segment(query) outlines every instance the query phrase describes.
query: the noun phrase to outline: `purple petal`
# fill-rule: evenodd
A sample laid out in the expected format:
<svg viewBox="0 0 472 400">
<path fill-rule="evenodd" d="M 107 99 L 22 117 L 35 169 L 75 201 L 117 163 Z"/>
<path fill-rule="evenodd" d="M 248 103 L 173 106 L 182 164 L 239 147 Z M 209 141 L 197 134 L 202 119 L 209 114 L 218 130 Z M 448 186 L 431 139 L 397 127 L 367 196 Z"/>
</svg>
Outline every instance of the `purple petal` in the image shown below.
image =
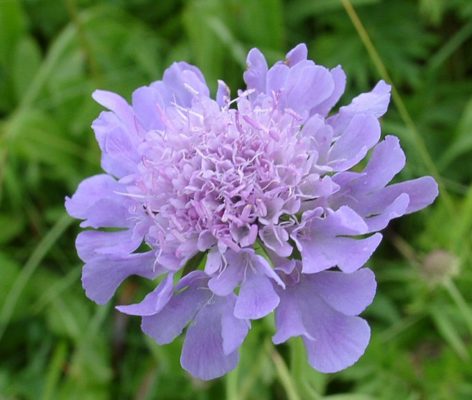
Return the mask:
<svg viewBox="0 0 472 400">
<path fill-rule="evenodd" d="M 410 197 L 405 193 L 403 193 L 398 197 L 389 205 L 383 209 L 381 213 L 372 216 L 364 219 L 367 223 L 369 232 L 374 232 L 379 231 L 385 228 L 389 223 L 393 219 L 403 216 L 407 211 L 410 201 Z"/>
<path fill-rule="evenodd" d="M 276 334 L 272 338 L 274 344 L 280 344 L 292 337 L 301 336 L 313 338 L 307 330 L 304 324 L 303 315 L 302 311 L 299 306 L 299 300 L 297 294 L 297 287 L 294 288 L 288 288 L 284 291 L 279 290 L 280 298 L 280 302 L 275 311 Z M 311 293 L 310 297 L 316 296 L 316 293 Z"/>
<path fill-rule="evenodd" d="M 319 237 L 314 239 L 311 243 L 307 242 L 303 242 L 302 258 L 303 262 L 303 273 L 315 273 L 337 266 L 344 272 L 349 273 L 356 271 L 366 263 L 380 243 L 382 238 L 381 234 L 377 233 L 365 239 L 355 239 L 343 237 Z"/>
<path fill-rule="evenodd" d="M 266 80 L 266 93 L 279 93 L 284 89 L 290 69 L 287 65 L 283 64 L 275 64 L 271 69 L 267 71 Z"/>
<path fill-rule="evenodd" d="M 326 116 L 335 104 L 337 103 L 344 92 L 346 84 L 346 75 L 340 65 L 330 70 L 331 75 L 334 82 L 334 89 L 331 95 L 325 100 L 320 104 L 310 111 L 312 115 L 316 113 L 321 115 Z"/>
<path fill-rule="evenodd" d="M 208 97 L 209 95 L 209 90 L 207 86 L 203 75 L 199 69 L 185 62 L 175 62 L 164 72 L 163 81 L 170 91 L 172 92 L 177 104 L 188 107 L 190 106 L 193 98 L 198 95 Z"/>
<path fill-rule="evenodd" d="M 82 283 L 88 297 L 99 304 L 104 304 L 111 298 L 118 287 L 126 278 L 132 275 L 136 275 L 151 279 L 163 272 L 160 267 L 155 265 L 155 257 L 154 252 L 148 252 L 146 253 L 132 254 L 125 257 L 103 256 L 92 259 L 85 264 L 82 273 Z"/>
<path fill-rule="evenodd" d="M 363 319 L 352 316 L 347 316 L 337 311 L 317 295 L 312 283 L 306 280 L 303 275 L 298 284 L 289 287 L 284 291 L 280 291 L 280 304 L 275 313 L 277 332 L 273 339 L 274 343 L 280 343 L 294 336 L 302 336 L 306 347 L 310 364 L 316 369 L 322 372 L 334 372 L 344 369 L 357 361 L 364 352 L 370 337 L 370 328 Z M 360 309 L 363 303 L 354 297 L 355 308 L 350 308 L 347 304 L 348 291 L 343 300 L 329 298 L 337 307 L 353 311 L 356 307 Z"/>
<path fill-rule="evenodd" d="M 364 171 L 364 177 L 359 179 L 356 183 L 362 190 L 366 191 L 383 188 L 393 179 L 396 174 L 402 170 L 405 164 L 405 156 L 400 146 L 398 138 L 391 136 L 386 136 L 384 140 L 375 146 L 371 157 L 367 166 Z"/>
<path fill-rule="evenodd" d="M 102 168 L 109 173 L 119 178 L 129 175 L 135 172 L 140 159 L 137 150 L 140 140 L 137 135 L 135 127 L 131 129 L 123 125 L 123 123 L 116 114 L 109 112 L 102 112 L 92 125 L 97 141 L 102 152 L 101 163 Z"/>
<path fill-rule="evenodd" d="M 95 90 L 92 94 L 92 98 L 98 103 L 106 108 L 110 110 L 123 122 L 127 128 L 134 128 L 134 115 L 133 110 L 126 100 L 121 97 L 115 93 L 107 91 L 101 90 Z"/>
<path fill-rule="evenodd" d="M 314 328 L 313 335 L 314 339 L 303 338 L 310 365 L 317 370 L 324 373 L 333 373 L 344 369 L 354 364 L 364 353 L 370 339 L 370 328 L 366 321 L 359 317 L 345 316 L 332 310 L 325 306 L 320 302 L 318 309 L 313 309 L 313 319 L 316 320 L 316 331 Z"/>
<path fill-rule="evenodd" d="M 239 355 L 236 350 L 229 354 L 225 354 L 223 346 L 222 325 L 222 316 L 231 312 L 232 306 L 231 302 L 227 303 L 226 298 L 217 298 L 214 303 L 209 303 L 199 311 L 194 321 L 189 327 L 187 331 L 181 357 L 181 366 L 192 375 L 203 380 L 207 380 L 214 379 L 223 375 L 235 368 L 239 359 Z M 242 342 L 243 338 L 239 337 L 230 345 L 228 345 L 228 349 L 234 346 L 236 342 Z M 245 335 L 242 329 L 238 326 L 239 333 Z"/>
<path fill-rule="evenodd" d="M 132 229 L 121 231 L 109 232 L 90 230 L 81 232 L 77 237 L 76 246 L 79 257 L 85 262 L 88 260 L 101 254 L 113 254 L 119 256 L 124 256 L 129 254 L 138 248 L 142 241 L 141 237 L 134 235 Z"/>
<path fill-rule="evenodd" d="M 326 68 L 320 66 L 316 66 L 307 61 L 302 61 L 290 69 L 285 86 L 284 96 L 285 102 L 285 107 L 289 108 L 298 113 L 302 114 L 309 111 L 330 97 L 334 90 L 334 83 L 330 73 Z"/>
<path fill-rule="evenodd" d="M 303 61 L 307 60 L 307 56 L 308 52 L 306 44 L 302 43 L 300 43 L 286 54 L 285 64 L 291 67 L 292 67 L 302 61 Z"/>
<path fill-rule="evenodd" d="M 223 107 L 228 105 L 231 99 L 230 98 L 230 90 L 226 83 L 222 80 L 218 80 L 218 87 L 216 96 L 216 100 L 219 106 Z"/>
<path fill-rule="evenodd" d="M 223 261 L 220 253 L 217 248 L 213 248 L 208 252 L 205 267 L 205 273 L 208 275 L 212 275 L 219 270 L 222 266 Z"/>
<path fill-rule="evenodd" d="M 168 274 L 166 278 L 150 293 L 139 303 L 130 305 L 117 306 L 116 309 L 123 313 L 130 315 L 147 316 L 153 315 L 159 312 L 167 304 L 171 297 L 173 288 L 173 274 Z"/>
<path fill-rule="evenodd" d="M 372 301 L 376 291 L 376 284 L 375 277 L 372 271 L 366 268 L 348 274 L 335 271 L 325 271 L 317 274 L 307 275 L 305 278 L 307 282 L 312 288 L 312 292 L 317 294 L 328 304 L 336 310 L 346 315 L 359 315 Z"/>
<path fill-rule="evenodd" d="M 387 110 L 390 99 L 391 86 L 382 80 L 380 80 L 371 92 L 361 94 L 353 99 L 350 105 L 342 107 L 341 106 L 340 113 L 352 114 L 365 113 L 370 114 L 377 118 L 379 118 L 384 115 Z"/>
<path fill-rule="evenodd" d="M 224 267 L 223 271 L 219 273 L 215 276 L 210 279 L 208 283 L 208 287 L 212 290 L 212 292 L 220 296 L 225 296 L 229 294 L 234 290 L 241 280 L 242 280 L 245 266 L 240 258 L 236 257 L 228 258 L 228 264 Z"/>
<path fill-rule="evenodd" d="M 223 344 L 223 350 L 225 355 L 229 355 L 238 349 L 242 344 L 249 330 L 250 325 L 249 321 L 237 318 L 233 314 L 235 300 L 235 296 L 227 296 L 227 305 L 221 319 Z"/>
<path fill-rule="evenodd" d="M 404 193 L 408 194 L 410 201 L 406 212 L 407 214 L 415 212 L 424 208 L 432 204 L 438 195 L 438 185 L 432 177 L 427 176 L 412 180 L 411 180 L 388 186 L 378 194 L 379 202 L 389 203 L 392 199 L 397 198 L 400 194 Z"/>
<path fill-rule="evenodd" d="M 172 342 L 182 331 L 185 327 L 194 317 L 197 312 L 208 302 L 212 295 L 210 291 L 205 289 L 205 285 L 207 281 L 206 275 L 200 271 L 194 271 L 184 277 L 176 288 L 179 291 L 171 298 L 160 312 L 154 315 L 143 317 L 141 327 L 144 333 L 150 336 L 159 344 L 166 344 Z"/>
<path fill-rule="evenodd" d="M 93 204 L 103 199 L 108 199 L 119 200 L 120 198 L 115 192 L 123 191 L 124 187 L 109 175 L 101 174 L 84 179 L 79 185 L 72 198 L 66 198 L 65 205 L 67 211 L 72 217 L 80 219 L 88 219 L 88 211 Z"/>
<path fill-rule="evenodd" d="M 146 131 L 161 129 L 165 128 L 165 125 L 162 119 L 162 111 L 171 100 L 171 94 L 167 93 L 165 85 L 161 82 L 139 88 L 132 93 L 132 101 L 133 109 L 139 121 Z"/>
<path fill-rule="evenodd" d="M 246 82 L 248 89 L 255 89 L 260 92 L 264 92 L 266 88 L 266 76 L 268 69 L 267 63 L 263 54 L 258 50 L 258 49 L 254 48 L 249 51 L 246 62 L 247 64 L 247 69 L 244 73 L 244 81 Z"/>
<path fill-rule="evenodd" d="M 241 286 L 239 294 L 234 311 L 234 315 L 238 318 L 243 319 L 258 319 L 264 317 L 275 309 L 279 303 L 279 297 L 275 291 L 271 280 L 263 274 L 257 271 L 255 272 L 248 268 L 246 272 L 246 277 Z"/>
<path fill-rule="evenodd" d="M 278 255 L 282 257 L 289 257 L 293 250 L 292 247 L 288 242 L 289 236 L 285 229 L 279 226 L 275 225 L 269 225 L 264 227 L 260 230 L 259 234 L 262 240 L 267 247 L 272 250 Z"/>
<path fill-rule="evenodd" d="M 366 114 L 354 115 L 350 122 L 339 138 L 331 148 L 329 154 L 329 166 L 338 171 L 343 171 L 352 167 L 364 158 L 367 153 L 379 140 L 381 131 L 379 122 L 374 116 Z"/>
</svg>

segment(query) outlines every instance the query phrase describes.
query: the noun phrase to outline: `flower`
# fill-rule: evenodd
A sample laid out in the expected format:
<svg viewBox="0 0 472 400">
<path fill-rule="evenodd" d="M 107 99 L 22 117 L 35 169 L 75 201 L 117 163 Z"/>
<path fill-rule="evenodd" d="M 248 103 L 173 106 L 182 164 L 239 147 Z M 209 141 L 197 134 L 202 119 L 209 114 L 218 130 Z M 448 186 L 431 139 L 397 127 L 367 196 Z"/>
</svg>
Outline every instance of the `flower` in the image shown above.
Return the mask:
<svg viewBox="0 0 472 400">
<path fill-rule="evenodd" d="M 180 61 L 165 71 L 163 79 L 133 92 L 131 105 L 115 93 L 94 91 L 93 99 L 111 111 L 102 112 L 92 125 L 102 153 L 102 167 L 106 173 L 85 179 L 71 198 L 65 198 L 68 214 L 83 221 L 80 226 L 88 229 L 78 234 L 76 246 L 84 265 L 82 279 L 87 296 L 100 304 L 109 301 L 120 284 L 132 274 L 153 280 L 160 276 L 160 284 L 139 303 L 116 307 L 121 312 L 142 317 L 142 330 L 160 344 L 168 343 L 187 329 L 181 359 L 182 367 L 201 380 L 220 377 L 237 365 L 240 347 L 248 333 L 251 320 L 262 318 L 275 310 L 276 332 L 272 341 L 279 344 L 294 336 L 303 336 L 311 367 L 323 372 L 336 372 L 356 362 L 367 346 L 371 334 L 367 322 L 358 316 L 372 301 L 376 287 L 373 272 L 363 267 L 382 240 L 378 231 L 386 227 L 390 220 L 421 209 L 432 203 L 439 192 L 435 181 L 429 177 L 388 185 L 406 162 L 397 138 L 389 135 L 379 142 L 382 133 L 378 119 L 387 111 L 391 87 L 381 80 L 371 92 L 361 94 L 348 105 L 331 112 L 345 90 L 346 77 L 340 66 L 330 70 L 307 59 L 307 47 L 302 43 L 289 52 L 285 59 L 269 68 L 260 50 L 249 51 L 244 79 L 248 87 L 232 100 L 226 83 L 219 81 L 215 100 L 211 98 L 202 73 L 195 67 Z M 364 170 L 351 171 L 373 150 Z"/>
</svg>

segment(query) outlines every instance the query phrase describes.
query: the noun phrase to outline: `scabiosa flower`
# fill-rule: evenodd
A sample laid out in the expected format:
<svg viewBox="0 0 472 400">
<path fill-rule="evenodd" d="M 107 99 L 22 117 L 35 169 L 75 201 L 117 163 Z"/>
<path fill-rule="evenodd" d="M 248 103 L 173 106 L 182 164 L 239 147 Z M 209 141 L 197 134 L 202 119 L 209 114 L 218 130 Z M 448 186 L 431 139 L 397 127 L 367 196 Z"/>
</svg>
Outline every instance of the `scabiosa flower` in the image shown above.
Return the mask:
<svg viewBox="0 0 472 400">
<path fill-rule="evenodd" d="M 276 332 L 272 341 L 279 344 L 294 336 L 302 336 L 311 366 L 322 372 L 336 372 L 356 362 L 368 344 L 370 332 L 367 322 L 358 316 L 372 301 L 376 288 L 374 274 L 364 266 L 381 241 L 380 230 L 386 227 L 390 220 L 421 209 L 432 203 L 439 191 L 432 177 L 387 185 L 404 166 L 406 160 L 396 137 L 388 136 L 379 142 L 382 133 L 378 119 L 387 111 L 391 87 L 381 80 L 371 92 L 362 94 L 336 112 L 330 111 L 344 92 L 346 77 L 340 66 L 330 70 L 307 59 L 307 47 L 301 43 L 287 54 L 286 59 L 269 68 L 260 50 L 250 50 L 244 75 L 247 88 L 232 99 L 226 83 L 219 81 L 216 99 L 212 99 L 202 73 L 195 67 L 180 61 L 164 72 L 163 79 L 133 92 L 131 105 L 115 93 L 96 91 L 93 99 L 111 111 L 104 111 L 92 125 L 102 153 L 102 166 L 106 173 L 85 179 L 65 205 L 70 215 L 83 220 L 81 226 L 88 229 L 79 234 L 76 244 L 79 256 L 85 262 L 82 279 L 87 296 L 100 304 L 109 301 L 120 284 L 132 274 L 160 282 L 140 303 L 116 307 L 123 313 L 142 317 L 142 330 L 160 344 L 169 343 L 187 329 L 181 359 L 182 367 L 202 380 L 222 376 L 238 364 L 239 349 L 249 331 L 251 320 L 262 318 L 275 310 Z M 364 170 L 351 171 L 373 150 Z"/>
</svg>

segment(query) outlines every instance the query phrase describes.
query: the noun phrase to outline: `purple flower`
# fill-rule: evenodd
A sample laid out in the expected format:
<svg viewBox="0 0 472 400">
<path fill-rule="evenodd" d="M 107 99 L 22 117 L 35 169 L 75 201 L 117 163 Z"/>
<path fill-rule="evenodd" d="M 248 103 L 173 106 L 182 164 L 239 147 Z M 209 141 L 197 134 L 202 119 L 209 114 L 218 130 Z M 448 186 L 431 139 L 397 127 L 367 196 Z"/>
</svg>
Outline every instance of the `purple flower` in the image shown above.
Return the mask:
<svg viewBox="0 0 472 400">
<path fill-rule="evenodd" d="M 383 81 L 336 112 L 330 111 L 344 92 L 346 77 L 340 66 L 330 70 L 307 59 L 306 45 L 300 44 L 287 54 L 286 59 L 269 68 L 263 55 L 256 49 L 249 51 L 244 79 L 248 87 L 231 100 L 229 88 L 220 80 L 214 101 L 199 69 L 183 62 L 173 64 L 164 74 L 163 79 L 134 91 L 131 105 L 115 93 L 95 91 L 92 97 L 110 111 L 104 111 L 92 125 L 102 153 L 102 167 L 106 173 L 85 179 L 65 205 L 70 215 L 83 220 L 81 226 L 88 229 L 79 234 L 76 244 L 79 256 L 85 262 L 82 281 L 88 297 L 100 304 L 107 302 L 127 276 L 136 275 L 153 280 L 161 276 L 159 285 L 138 304 L 116 307 L 123 313 L 142 316 L 142 330 L 160 344 L 168 343 L 187 329 L 181 360 L 182 366 L 193 375 L 204 380 L 222 376 L 237 365 L 239 349 L 250 328 L 250 320 L 262 318 L 275 310 L 276 330 L 273 343 L 281 343 L 293 336 L 303 336 L 311 366 L 323 372 L 336 372 L 356 362 L 366 348 L 371 333 L 366 322 L 357 316 L 372 302 L 376 286 L 373 272 L 363 267 L 382 240 L 379 232 L 390 220 L 421 209 L 432 203 L 439 192 L 431 176 L 388 186 L 406 162 L 396 137 L 387 136 L 379 143 L 381 131 L 378 119 L 386 112 L 390 97 L 390 86 Z M 350 171 L 373 150 L 364 170 Z"/>
</svg>

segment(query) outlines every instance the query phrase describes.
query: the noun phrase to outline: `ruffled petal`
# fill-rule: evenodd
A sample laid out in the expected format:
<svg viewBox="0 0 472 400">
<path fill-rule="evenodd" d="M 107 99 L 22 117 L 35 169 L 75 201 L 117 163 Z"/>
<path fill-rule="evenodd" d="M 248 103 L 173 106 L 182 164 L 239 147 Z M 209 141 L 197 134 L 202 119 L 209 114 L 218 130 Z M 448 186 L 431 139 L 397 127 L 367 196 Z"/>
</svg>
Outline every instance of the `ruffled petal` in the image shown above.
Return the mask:
<svg viewBox="0 0 472 400">
<path fill-rule="evenodd" d="M 275 309 L 279 303 L 279 297 L 275 291 L 272 283 L 270 279 L 262 273 L 248 268 L 246 271 L 246 276 L 244 281 L 242 282 L 238 297 L 234 311 L 234 315 L 238 318 L 243 319 L 258 319 L 264 317 Z"/>
<path fill-rule="evenodd" d="M 353 307 L 348 305 L 351 288 L 339 299 L 334 296 L 327 297 L 325 292 L 319 295 L 316 290 L 321 286 L 328 284 L 332 285 L 338 294 L 349 286 L 347 281 L 334 281 L 333 276 L 323 272 L 323 277 L 317 283 L 312 276 L 307 277 L 302 274 L 298 281 L 284 291 L 280 291 L 280 304 L 275 313 L 275 318 L 277 331 L 273 338 L 274 343 L 280 343 L 294 336 L 302 336 L 308 355 L 309 362 L 312 367 L 322 372 L 336 372 L 354 364 L 364 352 L 370 338 L 370 330 L 368 324 L 361 318 L 344 314 L 336 310 L 337 308 L 352 312 L 359 310 L 371 299 L 362 293 L 362 286 L 367 282 L 354 282 L 361 277 L 360 281 L 365 280 L 366 276 L 358 275 L 352 280 L 354 285 L 352 297 Z M 369 276 L 366 281 L 370 281 L 366 286 L 371 286 L 371 280 Z M 367 291 L 373 291 L 370 287 L 366 287 Z M 352 276 L 340 273 L 336 273 L 345 276 Z M 321 297 L 326 297 L 327 301 Z"/>
<path fill-rule="evenodd" d="M 334 83 L 334 89 L 331 95 L 325 100 L 321 104 L 317 105 L 314 109 L 312 109 L 310 114 L 318 114 L 324 116 L 326 116 L 332 108 L 338 102 L 345 90 L 346 82 L 346 75 L 340 65 L 330 70 L 331 75 Z"/>
<path fill-rule="evenodd" d="M 229 355 L 238 349 L 242 344 L 248 333 L 250 326 L 249 321 L 242 319 L 236 318 L 233 313 L 235 302 L 235 295 L 226 296 L 226 306 L 221 318 L 222 329 L 223 349 L 225 355 Z"/>
<path fill-rule="evenodd" d="M 341 107 L 340 114 L 354 114 L 367 113 L 372 115 L 378 119 L 386 113 L 390 100 L 391 86 L 381 79 L 376 85 L 371 92 L 361 94 L 354 98 L 348 106 Z"/>
<path fill-rule="evenodd" d="M 282 257 L 289 257 L 293 250 L 292 247 L 288 242 L 289 236 L 285 229 L 279 226 L 275 225 L 269 225 L 264 227 L 260 230 L 259 234 L 262 240 L 267 247 L 272 250 L 278 255 Z"/>
<path fill-rule="evenodd" d="M 350 274 L 334 271 L 326 271 L 315 274 L 305 275 L 306 283 L 311 286 L 312 293 L 315 293 L 334 309 L 346 315 L 359 315 L 372 301 L 376 291 L 376 285 L 375 276 L 370 269 L 364 268 Z"/>
<path fill-rule="evenodd" d="M 312 308 L 314 325 L 312 334 L 314 339 L 303 338 L 310 365 L 317 370 L 324 373 L 333 373 L 344 369 L 354 364 L 364 353 L 370 339 L 370 330 L 369 326 L 365 320 L 358 317 L 346 316 L 336 312 L 323 304 L 320 301 L 318 305 L 311 304 Z"/>
<path fill-rule="evenodd" d="M 77 252 L 79 256 L 84 262 L 99 255 L 110 254 L 120 256 L 125 256 L 136 250 L 142 242 L 142 238 L 137 235 L 134 235 L 131 229 L 121 231 L 111 232 L 91 230 L 83 231 L 77 236 L 76 243 Z"/>
<path fill-rule="evenodd" d="M 132 93 L 132 106 L 137 118 L 142 126 L 146 131 L 163 129 L 165 126 L 163 112 L 164 108 L 170 103 L 172 99 L 171 95 L 162 82 L 156 82 L 150 86 L 146 86 L 139 88 Z"/>
<path fill-rule="evenodd" d="M 175 62 L 164 72 L 163 79 L 164 83 L 172 94 L 176 103 L 181 106 L 188 107 L 192 105 L 192 99 L 196 96 L 209 97 L 209 90 L 202 73 L 198 68 L 185 62 Z"/>
<path fill-rule="evenodd" d="M 232 257 L 228 259 L 228 263 L 220 273 L 216 273 L 209 281 L 208 286 L 214 293 L 220 296 L 225 296 L 233 292 L 242 279 L 244 271 L 245 266 L 238 257 Z"/>
<path fill-rule="evenodd" d="M 328 165 L 336 171 L 344 171 L 358 164 L 366 155 L 369 150 L 377 143 L 380 138 L 381 131 L 379 122 L 374 116 L 367 114 L 354 115 L 346 128 L 331 148 L 329 152 L 329 156 Z"/>
<path fill-rule="evenodd" d="M 231 300 L 228 302 L 226 298 L 216 298 L 213 302 L 206 304 L 197 314 L 194 321 L 189 327 L 187 331 L 181 357 L 181 366 L 192 375 L 202 380 L 207 380 L 214 379 L 223 375 L 235 368 L 239 360 L 239 355 L 237 350 L 225 355 L 224 347 L 224 342 L 222 332 L 222 317 L 231 312 L 232 308 Z M 243 342 L 240 337 L 235 342 Z M 231 343 L 228 347 L 234 347 L 235 343 Z M 239 325 L 236 329 L 240 329 Z"/>
<path fill-rule="evenodd" d="M 289 66 L 290 67 L 292 67 L 302 61 L 308 60 L 307 59 L 308 50 L 306 44 L 302 43 L 300 43 L 292 49 L 286 54 L 285 64 Z"/>
<path fill-rule="evenodd" d="M 364 239 L 352 238 L 345 236 L 360 235 L 368 232 L 368 226 L 360 216 L 349 207 L 343 206 L 338 210 L 330 213 L 324 218 L 317 216 L 308 219 L 303 227 L 297 229 L 292 236 L 296 242 L 301 253 L 304 273 L 316 273 L 337 266 L 344 272 L 353 272 L 365 264 L 380 243 L 382 237 L 379 233 Z"/>
<path fill-rule="evenodd" d="M 405 165 L 405 156 L 401 148 L 397 137 L 389 135 L 381 142 L 375 146 L 367 166 L 363 172 L 365 174 L 356 182 L 358 187 L 365 191 L 369 191 L 385 187 L 394 177 L 398 173 L 402 170 Z"/>
<path fill-rule="evenodd" d="M 116 309 L 123 313 L 130 315 L 147 316 L 153 315 L 162 310 L 171 298 L 173 287 L 173 274 L 168 274 L 166 278 L 150 293 L 139 303 L 130 305 L 117 306 Z"/>
<path fill-rule="evenodd" d="M 247 85 L 248 89 L 254 89 L 260 92 L 264 92 L 266 88 L 266 75 L 268 70 L 268 66 L 264 56 L 258 49 L 254 48 L 249 51 L 246 62 L 247 66 L 247 69 L 244 73 L 244 80 Z"/>
<path fill-rule="evenodd" d="M 308 115 L 309 111 L 329 98 L 332 94 L 334 90 L 334 82 L 329 70 L 324 67 L 313 65 L 313 63 L 308 61 L 301 61 L 291 68 L 288 74 L 287 80 L 285 83 L 284 93 L 281 97 L 282 105 L 293 110 L 301 115 Z"/>
<path fill-rule="evenodd" d="M 224 107 L 228 105 L 231 99 L 230 96 L 230 89 L 224 81 L 220 80 L 218 80 L 218 87 L 216 96 L 216 100 L 217 102 L 220 107 Z"/>
<path fill-rule="evenodd" d="M 132 254 L 125 257 L 120 257 L 108 255 L 94 258 L 87 262 L 84 267 L 82 273 L 82 283 L 88 297 L 92 300 L 99 304 L 104 304 L 111 298 L 118 287 L 126 278 L 132 275 L 136 275 L 151 279 L 163 272 L 160 266 L 156 266 L 154 252 L 148 252 L 146 253 Z"/>
<path fill-rule="evenodd" d="M 310 243 L 304 242 L 302 251 L 303 269 L 303 273 L 315 273 L 337 266 L 344 272 L 349 273 L 356 271 L 366 263 L 380 243 L 382 238 L 381 233 L 377 233 L 365 239 L 356 239 L 341 237 L 319 237 Z"/>
<path fill-rule="evenodd" d="M 166 304 L 158 313 L 151 316 L 143 316 L 141 327 L 143 332 L 150 336 L 159 344 L 164 344 L 171 343 L 182 331 L 185 327 L 194 317 L 199 310 L 208 302 L 212 295 L 209 290 L 205 290 L 205 286 L 208 279 L 206 275 L 200 271 L 194 271 L 184 277 L 176 287 L 177 291 Z"/>
</svg>

